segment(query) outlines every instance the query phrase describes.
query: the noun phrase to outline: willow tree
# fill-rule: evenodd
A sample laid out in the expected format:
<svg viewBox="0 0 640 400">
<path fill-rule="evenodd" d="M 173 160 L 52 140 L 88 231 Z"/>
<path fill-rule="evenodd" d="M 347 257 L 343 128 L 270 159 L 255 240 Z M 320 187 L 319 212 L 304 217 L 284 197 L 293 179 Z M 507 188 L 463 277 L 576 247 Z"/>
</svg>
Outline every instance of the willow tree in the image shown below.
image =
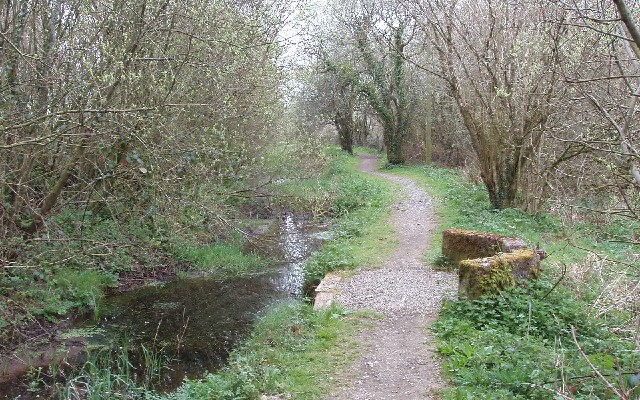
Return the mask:
<svg viewBox="0 0 640 400">
<path fill-rule="evenodd" d="M 640 220 L 640 105 L 640 17 L 638 13 L 638 2 L 626 2 L 622 0 L 600 2 L 597 7 L 587 3 L 563 3 L 567 13 L 567 19 L 558 23 L 566 29 L 575 31 L 576 38 L 570 42 L 577 55 L 572 63 L 565 67 L 567 79 L 576 93 L 572 100 L 578 110 L 573 118 L 573 129 L 565 140 L 589 149 L 582 163 L 587 166 L 587 184 L 582 185 L 590 197 L 603 199 L 602 203 L 595 205 L 610 214 L 623 215 L 633 219 Z"/>
<path fill-rule="evenodd" d="M 225 2 L 152 0 L 38 1 L 19 0 L 0 3 L 0 156 L 0 259 L 11 238 L 27 238 L 46 232 L 63 232 L 54 228 L 61 214 L 81 216 L 83 222 L 100 211 L 112 217 L 151 220 L 159 214 L 172 221 L 185 202 L 186 193 L 204 192 L 205 186 L 227 181 L 236 182 L 249 153 L 272 128 L 278 110 L 280 75 L 276 64 L 277 50 L 276 37 L 283 21 L 275 1 L 272 9 L 257 3 L 255 9 Z"/>
<path fill-rule="evenodd" d="M 562 82 L 559 70 L 561 60 L 560 43 L 564 28 L 553 23 L 561 11 L 553 5 L 531 0 L 521 0 L 510 2 L 487 0 L 475 2 L 432 0 L 412 2 L 418 21 L 428 32 L 439 59 L 439 74 L 446 82 L 459 108 L 479 161 L 482 180 L 487 189 L 492 207 L 499 209 L 517 206 L 519 195 L 526 197 L 527 193 L 521 193 L 521 182 L 540 146 Z"/>
</svg>

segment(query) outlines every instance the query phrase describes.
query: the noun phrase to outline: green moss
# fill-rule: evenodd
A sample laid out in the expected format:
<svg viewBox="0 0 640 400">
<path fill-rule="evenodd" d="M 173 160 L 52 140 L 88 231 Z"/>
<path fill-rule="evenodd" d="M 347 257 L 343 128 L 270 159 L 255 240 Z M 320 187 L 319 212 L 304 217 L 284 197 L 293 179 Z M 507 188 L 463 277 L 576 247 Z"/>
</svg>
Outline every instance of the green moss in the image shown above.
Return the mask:
<svg viewBox="0 0 640 400">
<path fill-rule="evenodd" d="M 539 278 L 541 269 L 539 262 L 535 263 L 533 262 L 538 256 L 530 249 L 519 249 L 512 252 L 501 255 L 512 267 L 512 272 L 515 272 L 515 269 L 518 268 L 526 269 L 527 273 L 527 279 L 535 279 Z"/>
<path fill-rule="evenodd" d="M 479 289 L 484 293 L 498 293 L 504 289 L 515 285 L 515 279 L 512 272 L 512 268 L 508 261 L 503 258 L 498 256 L 489 268 L 488 273 L 481 276 L 478 282 Z"/>
<path fill-rule="evenodd" d="M 531 249 L 519 249 L 512 252 L 500 254 L 491 257 L 465 260 L 460 262 L 460 274 L 461 278 L 460 287 L 461 293 L 465 294 L 470 299 L 477 299 L 485 294 L 496 294 L 502 292 L 504 289 L 518 285 L 518 279 L 534 279 L 538 277 L 540 272 L 539 264 L 535 262 L 536 260 L 536 255 Z"/>
<path fill-rule="evenodd" d="M 477 299 L 486 294 L 496 294 L 508 287 L 515 286 L 515 279 L 512 272 L 512 268 L 508 261 L 499 256 L 478 259 L 464 260 L 460 262 L 460 292 L 470 300 Z"/>
</svg>

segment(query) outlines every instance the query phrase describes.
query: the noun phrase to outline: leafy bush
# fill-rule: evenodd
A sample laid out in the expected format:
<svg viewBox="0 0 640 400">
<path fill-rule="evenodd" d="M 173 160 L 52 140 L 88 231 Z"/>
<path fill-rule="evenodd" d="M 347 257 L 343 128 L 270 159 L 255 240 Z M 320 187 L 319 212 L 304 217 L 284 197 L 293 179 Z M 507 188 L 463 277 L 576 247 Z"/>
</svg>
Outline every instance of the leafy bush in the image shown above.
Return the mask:
<svg viewBox="0 0 640 400">
<path fill-rule="evenodd" d="M 95 308 L 97 303 L 104 295 L 104 289 L 108 286 L 112 285 L 116 282 L 116 277 L 112 275 L 107 275 L 94 270 L 62 269 L 57 272 L 49 283 L 54 290 L 60 290 L 62 302 L 58 304 L 55 302 L 50 301 L 45 308 L 45 312 L 52 314 L 64 315 L 67 311 L 65 305 L 71 308 Z"/>
<path fill-rule="evenodd" d="M 509 290 L 496 297 L 485 297 L 475 301 L 457 301 L 448 303 L 443 307 L 439 320 L 433 325 L 439 337 L 438 350 L 447 357 L 444 365 L 457 387 L 446 392 L 449 399 L 550 399 L 562 393 L 576 399 L 600 399 L 615 398 L 582 356 L 580 348 L 604 376 L 628 389 L 632 388 L 627 378 L 640 369 L 640 354 L 632 343 L 615 336 L 602 321 L 589 317 L 583 304 L 572 299 L 570 294 L 561 290 L 550 291 L 551 287 L 543 282 L 537 282 L 526 287 Z M 580 349 L 575 345 L 572 330 L 576 332 Z"/>
<path fill-rule="evenodd" d="M 559 288 L 551 291 L 551 286 L 545 281 L 535 281 L 526 286 L 522 286 L 509 289 L 496 296 L 487 296 L 475 301 L 461 301 L 448 304 L 441 312 L 441 316 L 446 319 L 455 315 L 466 315 L 465 320 L 469 322 L 474 329 L 500 329 L 513 335 L 526 336 L 535 336 L 545 340 L 552 340 L 556 337 L 567 334 L 571 326 L 577 327 L 583 335 L 587 329 L 590 334 L 602 334 L 600 324 L 589 317 L 585 311 L 585 305 L 573 299 L 571 294 Z"/>
</svg>

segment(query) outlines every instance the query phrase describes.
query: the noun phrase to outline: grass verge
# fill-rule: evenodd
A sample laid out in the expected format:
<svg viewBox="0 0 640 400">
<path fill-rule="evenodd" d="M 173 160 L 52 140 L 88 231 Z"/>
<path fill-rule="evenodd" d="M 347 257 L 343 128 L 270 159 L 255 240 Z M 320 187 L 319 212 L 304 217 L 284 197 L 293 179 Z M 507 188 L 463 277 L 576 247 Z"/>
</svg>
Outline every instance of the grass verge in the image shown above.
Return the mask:
<svg viewBox="0 0 640 400">
<path fill-rule="evenodd" d="M 521 237 L 532 245 L 539 243 L 550 255 L 543 265 L 545 272 L 539 281 L 476 301 L 453 301 L 445 304 L 434 327 L 438 337 L 438 350 L 444 355 L 443 368 L 454 385 L 443 394 L 445 399 L 637 399 L 640 395 L 637 385 L 640 380 L 640 354 L 637 343 L 637 328 L 628 322 L 637 320 L 637 309 L 625 309 L 624 304 L 610 304 L 602 308 L 604 300 L 616 288 L 589 274 L 576 275 L 575 271 L 595 263 L 594 253 L 607 260 L 633 260 L 638 250 L 630 243 L 633 233 L 637 226 L 619 221 L 596 227 L 587 220 L 568 226 L 553 215 L 543 214 L 533 216 L 514 209 L 497 211 L 490 208 L 484 186 L 466 183 L 461 175 L 454 171 L 427 167 L 403 167 L 391 169 L 393 173 L 412 178 L 428 190 L 434 198 L 440 225 L 434 234 L 432 250 L 427 256 L 430 262 L 438 263 L 442 230 L 455 227 Z M 627 267 L 628 263 L 609 263 L 611 278 L 622 282 L 634 278 Z"/>
<path fill-rule="evenodd" d="M 348 270 L 363 266 L 377 266 L 397 245 L 393 228 L 389 223 L 390 205 L 393 199 L 394 183 L 357 171 L 358 158 L 342 155 L 338 163 L 330 169 L 338 178 L 334 180 L 333 187 L 338 194 L 331 208 L 331 212 L 337 218 L 332 233 L 332 240 L 324 245 L 322 249 L 311 256 L 306 265 L 305 278 L 308 285 L 313 286 L 319 282 L 327 272 L 338 270 Z"/>
<path fill-rule="evenodd" d="M 320 398 L 335 384 L 334 377 L 336 372 L 346 367 L 358 352 L 353 342 L 338 339 L 349 337 L 356 328 L 369 320 L 366 316 L 357 314 L 347 315 L 341 309 L 334 307 L 322 312 L 314 312 L 310 305 L 299 302 L 280 304 L 269 310 L 256 326 L 253 332 L 243 345 L 232 353 L 227 368 L 196 381 L 186 381 L 178 391 L 172 394 L 155 398 L 176 400 L 189 399 L 211 399 L 224 400 L 257 399 L 261 394 L 272 395 L 287 393 L 287 399 L 311 400 Z"/>
</svg>

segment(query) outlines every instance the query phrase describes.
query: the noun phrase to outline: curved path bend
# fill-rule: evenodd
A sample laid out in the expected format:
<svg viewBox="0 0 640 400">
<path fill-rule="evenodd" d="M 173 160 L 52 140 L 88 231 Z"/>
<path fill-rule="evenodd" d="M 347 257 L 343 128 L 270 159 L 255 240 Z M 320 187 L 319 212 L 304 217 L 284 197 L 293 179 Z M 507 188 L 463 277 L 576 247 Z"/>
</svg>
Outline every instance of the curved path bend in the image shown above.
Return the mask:
<svg viewBox="0 0 640 400">
<path fill-rule="evenodd" d="M 339 284 L 339 290 L 336 300 L 349 310 L 372 310 L 385 315 L 373 328 L 360 331 L 355 339 L 366 348 L 361 357 L 351 367 L 347 376 L 341 377 L 336 393 L 326 400 L 396 400 L 439 399 L 436 393 L 444 384 L 434 346 L 434 338 L 428 328 L 436 317 L 443 297 L 452 296 L 457 288 L 457 278 L 453 273 L 435 271 L 423 262 L 423 255 L 429 244 L 431 231 L 435 225 L 432 202 L 425 192 L 409 179 L 382 173 L 376 172 L 377 157 L 369 155 L 361 155 L 360 170 L 398 183 L 401 188 L 398 201 L 394 204 L 391 217 L 400 245 L 380 268 L 359 270 L 353 277 Z"/>
</svg>

